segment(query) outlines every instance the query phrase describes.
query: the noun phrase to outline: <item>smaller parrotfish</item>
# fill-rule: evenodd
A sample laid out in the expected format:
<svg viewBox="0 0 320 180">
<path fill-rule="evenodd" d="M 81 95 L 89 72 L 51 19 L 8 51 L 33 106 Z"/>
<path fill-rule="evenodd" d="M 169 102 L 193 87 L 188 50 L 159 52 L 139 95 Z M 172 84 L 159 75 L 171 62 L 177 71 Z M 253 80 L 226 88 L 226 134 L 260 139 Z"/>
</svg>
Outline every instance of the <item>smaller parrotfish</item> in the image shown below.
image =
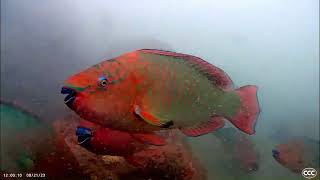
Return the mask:
<svg viewBox="0 0 320 180">
<path fill-rule="evenodd" d="M 319 148 L 319 140 L 316 140 L 305 137 L 291 137 L 290 139 L 285 142 L 281 144 L 276 145 L 276 146 L 272 151 L 272 155 L 275 160 L 283 166 L 296 173 L 301 173 L 301 171 L 305 168 L 313 168 L 319 170 L 320 166 L 319 161 L 320 163 Z"/>
<path fill-rule="evenodd" d="M 43 146 L 52 136 L 52 128 L 45 123 L 42 119 L 32 112 L 15 103 L 2 100 L 0 100 L 0 110 L 1 114 L 0 118 L 1 130 L 1 145 L 0 147 L 1 157 L 4 157 L 1 162 L 0 170 L 6 172 L 20 172 L 31 171 L 35 164 L 35 161 L 38 157 L 39 153 L 47 151 L 49 149 L 48 146 Z"/>
<path fill-rule="evenodd" d="M 257 86 L 249 85 L 234 89 L 232 81 L 224 71 L 200 58 L 190 55 L 153 49 L 143 49 L 124 54 L 110 60 L 106 60 L 68 78 L 61 90 L 61 94 L 68 94 L 65 98 L 65 104 L 84 119 L 114 130 L 126 131 L 132 133 L 140 133 L 135 138 L 143 139 L 157 145 L 162 144 L 155 136 L 149 134 L 162 129 L 179 129 L 188 136 L 199 136 L 218 129 L 224 126 L 224 119 L 228 120 L 240 130 L 248 134 L 254 134 L 256 121 L 260 110 L 256 94 Z"/>
<path fill-rule="evenodd" d="M 76 133 L 78 140 L 78 144 L 90 151 L 96 154 L 105 155 L 120 156 L 125 157 L 130 156 L 134 153 L 140 151 L 148 146 L 144 141 L 137 141 L 141 139 L 134 138 L 132 134 L 124 131 L 113 130 L 109 128 L 105 128 L 98 125 L 85 120 L 81 120 L 77 128 Z"/>
<path fill-rule="evenodd" d="M 228 128 L 224 128 L 220 129 L 217 131 L 213 132 L 213 136 L 214 135 L 220 140 L 225 153 L 229 153 L 232 158 L 231 157 L 232 161 L 228 163 L 232 163 L 232 167 L 242 170 L 245 173 L 249 173 L 257 171 L 259 168 L 259 164 L 260 156 L 254 144 L 246 134 L 240 132 L 233 128 L 229 127 Z"/>
<path fill-rule="evenodd" d="M 171 131 L 170 136 L 164 136 L 169 139 L 167 145 L 161 146 L 152 146 L 143 142 L 139 141 L 139 139 L 133 138 L 132 134 L 125 131 L 113 130 L 109 128 L 105 128 L 85 120 L 81 120 L 77 128 L 76 133 L 78 140 L 78 144 L 90 151 L 96 154 L 103 155 L 121 156 L 132 166 L 137 170 L 136 177 L 148 177 L 154 179 L 177 179 L 182 180 L 205 179 L 205 171 L 196 158 L 191 153 L 187 144 L 183 140 L 176 136 L 176 131 Z M 130 174 L 129 177 L 122 177 L 125 179 L 131 179 L 133 174 Z"/>
<path fill-rule="evenodd" d="M 80 179 L 84 175 L 80 172 L 78 164 L 62 139 L 59 131 L 56 131 L 55 124 L 49 124 L 34 113 L 18 103 L 0 100 L 0 109 L 1 115 L 0 119 L 1 127 L 1 147 L 0 145 L 1 158 L 6 157 L 1 160 L 0 172 L 18 172 L 22 173 L 27 172 L 38 172 L 46 176 L 45 179 Z"/>
</svg>

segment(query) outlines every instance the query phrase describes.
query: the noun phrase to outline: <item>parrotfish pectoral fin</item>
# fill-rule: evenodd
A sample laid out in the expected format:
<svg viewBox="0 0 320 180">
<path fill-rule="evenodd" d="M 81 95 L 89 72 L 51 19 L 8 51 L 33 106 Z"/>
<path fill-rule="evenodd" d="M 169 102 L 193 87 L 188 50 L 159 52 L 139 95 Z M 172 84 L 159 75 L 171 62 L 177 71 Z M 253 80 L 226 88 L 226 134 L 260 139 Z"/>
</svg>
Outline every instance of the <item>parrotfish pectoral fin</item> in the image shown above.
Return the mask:
<svg viewBox="0 0 320 180">
<path fill-rule="evenodd" d="M 167 128 L 172 125 L 173 125 L 173 121 L 169 120 L 159 119 L 161 118 L 156 117 L 153 115 L 141 109 L 140 106 L 136 105 L 135 105 L 134 109 L 134 113 L 143 119 L 143 120 L 152 125 L 160 127 Z"/>
<path fill-rule="evenodd" d="M 255 126 L 260 110 L 258 101 L 257 96 L 257 88 L 256 86 L 248 85 L 249 86 L 244 86 L 237 89 L 236 90 L 237 95 L 240 97 L 240 102 L 241 104 L 239 109 L 235 116 L 227 119 L 235 126 L 242 131 L 250 135 L 255 133 Z"/>
<path fill-rule="evenodd" d="M 166 141 L 161 137 L 155 134 L 145 134 L 135 133 L 137 134 L 132 134 L 133 138 L 134 138 L 139 141 L 143 143 L 147 143 L 152 145 L 161 146 L 166 145 Z"/>
<path fill-rule="evenodd" d="M 213 117 L 213 118 L 206 122 L 192 127 L 182 128 L 181 130 L 185 135 L 194 137 L 203 135 L 211 132 L 218 129 L 222 128 L 224 125 L 225 124 L 223 118 L 221 117 Z"/>
</svg>

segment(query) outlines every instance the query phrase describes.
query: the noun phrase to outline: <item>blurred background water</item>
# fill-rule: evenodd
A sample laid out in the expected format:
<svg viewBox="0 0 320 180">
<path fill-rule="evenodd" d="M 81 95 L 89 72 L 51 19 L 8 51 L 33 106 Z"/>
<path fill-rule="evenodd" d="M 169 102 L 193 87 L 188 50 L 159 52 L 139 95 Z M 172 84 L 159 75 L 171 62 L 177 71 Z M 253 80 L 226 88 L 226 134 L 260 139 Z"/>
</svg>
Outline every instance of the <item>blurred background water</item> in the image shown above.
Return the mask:
<svg viewBox="0 0 320 180">
<path fill-rule="evenodd" d="M 259 87 L 258 96 L 262 111 L 259 118 L 256 129 L 257 133 L 253 138 L 262 154 L 260 170 L 253 175 L 253 179 L 285 179 L 302 178 L 299 174 L 295 175 L 272 160 L 271 151 L 274 145 L 270 137 L 280 128 L 290 130 L 294 135 L 305 136 L 319 140 L 319 0 L 263 0 L 259 1 L 249 0 L 222 0 L 148 1 L 144 0 L 134 1 L 125 0 L 120 3 L 116 1 L 36 0 L 31 1 L 15 0 L 1 0 L 1 98 L 10 101 L 18 101 L 49 122 L 70 110 L 65 108 L 59 91 L 64 78 L 102 60 L 114 57 L 126 52 L 142 48 L 156 48 L 196 55 L 221 68 L 230 75 L 237 87 L 253 83 Z M 219 151 L 216 140 L 210 135 L 189 139 L 194 149 L 208 169 L 209 179 L 213 179 Z"/>
</svg>

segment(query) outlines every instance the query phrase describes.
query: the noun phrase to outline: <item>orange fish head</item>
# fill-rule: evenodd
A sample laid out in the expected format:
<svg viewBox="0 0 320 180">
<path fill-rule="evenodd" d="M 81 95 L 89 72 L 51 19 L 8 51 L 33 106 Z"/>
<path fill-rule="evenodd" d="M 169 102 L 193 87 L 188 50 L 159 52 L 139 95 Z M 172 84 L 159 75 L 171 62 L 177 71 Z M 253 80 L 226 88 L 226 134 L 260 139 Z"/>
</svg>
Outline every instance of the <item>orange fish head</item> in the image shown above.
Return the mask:
<svg viewBox="0 0 320 180">
<path fill-rule="evenodd" d="M 68 94 L 65 98 L 65 104 L 83 118 L 90 121 L 103 125 L 108 125 L 119 119 L 123 119 L 131 107 L 134 97 L 134 91 L 131 92 L 132 86 L 128 80 L 128 74 L 125 68 L 120 63 L 113 60 L 108 60 L 93 66 L 68 78 L 65 82 L 61 90 L 61 94 Z"/>
<path fill-rule="evenodd" d="M 304 164 L 303 151 L 301 147 L 304 145 L 298 142 L 290 142 L 285 144 L 280 144 L 276 146 L 276 148 L 272 150 L 272 155 L 277 162 L 279 163 L 283 166 L 289 169 L 294 172 L 300 173 L 303 168 L 304 168 Z"/>
</svg>

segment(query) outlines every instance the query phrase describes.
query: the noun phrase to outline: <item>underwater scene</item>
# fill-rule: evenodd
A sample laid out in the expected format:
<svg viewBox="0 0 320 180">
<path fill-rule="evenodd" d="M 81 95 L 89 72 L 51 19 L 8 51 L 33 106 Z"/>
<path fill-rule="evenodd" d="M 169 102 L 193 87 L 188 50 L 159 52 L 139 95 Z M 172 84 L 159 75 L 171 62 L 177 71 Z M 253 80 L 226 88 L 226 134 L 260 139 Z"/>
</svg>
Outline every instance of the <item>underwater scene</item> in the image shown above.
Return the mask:
<svg viewBox="0 0 320 180">
<path fill-rule="evenodd" d="M 1 179 L 102 180 L 287 180 L 320 179 L 319 128 L 319 0 L 200 0 L 124 1 L 36 0 L 1 0 L 1 36 L 0 163 Z"/>
</svg>

